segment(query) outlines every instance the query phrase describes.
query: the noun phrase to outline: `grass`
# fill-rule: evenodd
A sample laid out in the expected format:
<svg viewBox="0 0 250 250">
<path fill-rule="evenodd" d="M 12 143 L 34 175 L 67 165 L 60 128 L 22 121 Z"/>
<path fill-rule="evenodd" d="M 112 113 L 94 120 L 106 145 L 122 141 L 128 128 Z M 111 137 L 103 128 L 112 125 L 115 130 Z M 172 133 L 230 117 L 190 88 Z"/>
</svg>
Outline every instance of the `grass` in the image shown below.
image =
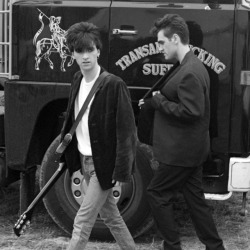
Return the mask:
<svg viewBox="0 0 250 250">
<path fill-rule="evenodd" d="M 19 194 L 17 185 L 13 185 L 6 189 L 1 191 L 0 196 L 0 248 L 2 250 L 59 250 L 66 250 L 69 240 L 69 236 L 64 233 L 51 219 L 47 213 L 41 202 L 36 209 L 31 226 L 24 235 L 18 238 L 14 234 L 12 228 L 18 217 L 18 204 Z M 207 201 L 211 207 L 214 218 L 220 235 L 223 239 L 227 250 L 250 250 L 250 213 L 245 216 L 240 216 L 239 212 L 241 208 L 242 197 L 242 193 L 234 193 L 230 199 L 225 201 Z M 182 243 L 183 245 L 183 250 L 203 250 L 206 248 L 199 241 L 196 235 L 185 204 L 181 203 L 176 206 L 176 218 L 179 225 Z M 138 250 L 157 250 L 160 246 L 161 240 L 153 229 L 135 240 Z M 120 248 L 113 242 L 99 242 L 90 240 L 87 246 L 87 250 L 117 250 Z M 247 207 L 250 212 L 250 205 L 247 203 Z"/>
</svg>

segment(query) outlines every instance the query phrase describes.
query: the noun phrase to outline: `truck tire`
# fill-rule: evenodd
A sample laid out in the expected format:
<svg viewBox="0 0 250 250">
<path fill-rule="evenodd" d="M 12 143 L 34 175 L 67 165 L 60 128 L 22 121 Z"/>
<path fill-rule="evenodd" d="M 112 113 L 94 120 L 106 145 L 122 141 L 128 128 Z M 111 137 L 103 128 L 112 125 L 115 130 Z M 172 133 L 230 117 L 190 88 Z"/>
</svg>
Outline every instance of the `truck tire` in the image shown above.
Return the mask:
<svg viewBox="0 0 250 250">
<path fill-rule="evenodd" d="M 144 148 L 139 145 L 137 148 L 137 162 L 132 183 L 125 183 L 118 187 L 113 188 L 114 197 L 116 198 L 118 207 L 125 222 L 134 238 L 140 236 L 153 226 L 153 221 L 147 201 L 146 196 L 146 188 L 153 174 L 147 152 Z M 49 214 L 58 226 L 63 229 L 66 233 L 71 234 L 73 227 L 73 221 L 80 204 L 84 196 L 84 190 L 86 189 L 86 185 L 82 176 L 79 171 L 73 174 L 71 179 L 68 172 L 67 169 L 44 198 L 44 204 Z M 59 135 L 52 143 L 46 152 L 41 165 L 40 176 L 40 188 L 42 188 L 53 174 L 57 168 L 57 163 L 50 163 L 56 148 L 59 144 Z M 110 240 L 114 238 L 99 217 L 95 224 L 90 237 L 99 240 Z"/>
</svg>

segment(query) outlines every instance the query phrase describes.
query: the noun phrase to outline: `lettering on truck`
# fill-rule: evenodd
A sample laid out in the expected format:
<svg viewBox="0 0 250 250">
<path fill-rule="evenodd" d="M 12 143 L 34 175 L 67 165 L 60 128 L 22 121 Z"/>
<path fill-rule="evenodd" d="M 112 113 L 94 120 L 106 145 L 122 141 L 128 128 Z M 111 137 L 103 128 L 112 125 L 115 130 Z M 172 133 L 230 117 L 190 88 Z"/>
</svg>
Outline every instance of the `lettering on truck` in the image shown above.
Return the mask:
<svg viewBox="0 0 250 250">
<path fill-rule="evenodd" d="M 152 43 L 141 46 L 136 48 L 132 51 L 129 51 L 127 55 L 122 56 L 115 64 L 120 67 L 121 70 L 124 71 L 134 63 L 142 58 L 160 53 L 159 48 L 158 42 L 154 42 L 156 43 Z M 219 74 L 227 67 L 220 60 L 210 53 L 198 47 L 193 47 L 195 46 L 190 45 L 190 47 L 194 53 L 198 52 L 198 57 L 202 62 L 213 70 L 218 74 Z M 144 75 L 164 75 L 172 66 L 172 64 L 164 64 L 144 63 L 142 71 Z"/>
</svg>

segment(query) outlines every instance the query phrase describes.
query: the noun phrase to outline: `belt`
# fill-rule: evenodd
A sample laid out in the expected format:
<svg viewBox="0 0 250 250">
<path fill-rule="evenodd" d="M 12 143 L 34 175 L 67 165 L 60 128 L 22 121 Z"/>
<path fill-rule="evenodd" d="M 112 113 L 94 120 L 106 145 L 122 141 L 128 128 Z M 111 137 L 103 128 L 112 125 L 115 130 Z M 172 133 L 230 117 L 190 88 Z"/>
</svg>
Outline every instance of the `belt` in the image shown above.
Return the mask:
<svg viewBox="0 0 250 250">
<path fill-rule="evenodd" d="M 81 153 L 81 155 L 83 159 L 84 160 L 88 160 L 94 158 L 92 156 L 88 155 L 82 155 Z"/>
</svg>

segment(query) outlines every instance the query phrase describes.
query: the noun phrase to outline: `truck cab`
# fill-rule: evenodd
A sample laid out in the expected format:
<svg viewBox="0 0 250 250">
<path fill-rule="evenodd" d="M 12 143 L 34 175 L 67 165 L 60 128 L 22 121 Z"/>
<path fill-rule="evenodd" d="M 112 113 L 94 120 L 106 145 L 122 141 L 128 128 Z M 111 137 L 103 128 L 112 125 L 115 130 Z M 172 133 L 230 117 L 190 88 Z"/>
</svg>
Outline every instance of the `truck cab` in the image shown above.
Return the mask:
<svg viewBox="0 0 250 250">
<path fill-rule="evenodd" d="M 154 83 L 172 67 L 173 62 L 165 60 L 159 49 L 156 38 L 151 35 L 150 30 L 155 20 L 168 13 L 177 13 L 186 20 L 190 33 L 190 47 L 195 55 L 203 62 L 210 76 L 210 94 L 211 110 L 210 131 L 211 153 L 203 167 L 203 182 L 206 199 L 224 200 L 230 198 L 233 191 L 244 192 L 243 213 L 245 213 L 245 203 L 246 193 L 250 188 L 250 161 L 247 157 L 250 153 L 250 93 L 249 36 L 250 24 L 249 20 L 250 2 L 245 0 L 219 0 L 161 1 L 145 0 L 133 1 L 101 0 L 97 1 L 73 0 L 5 0 L 1 2 L 0 21 L 1 30 L 0 39 L 0 76 L 5 102 L 1 128 L 4 128 L 4 140 L 2 144 L 4 163 L 1 167 L 7 175 L 7 179 L 16 173 L 20 176 L 21 210 L 25 209 L 34 195 L 30 187 L 34 186 L 35 173 L 39 170 L 40 186 L 42 188 L 57 168 L 56 164 L 51 164 L 50 160 L 60 140 L 59 136 L 63 120 L 63 114 L 66 109 L 72 76 L 79 69 L 68 48 L 64 37 L 67 30 L 72 24 L 82 21 L 91 22 L 101 28 L 103 47 L 100 58 L 100 63 L 106 70 L 121 77 L 126 83 L 130 91 L 136 122 L 139 114 L 138 102 Z M 137 150 L 137 166 L 132 183 L 123 185 L 113 190 L 119 208 L 133 236 L 137 237 L 151 227 L 153 223 L 146 197 L 146 188 L 150 181 L 158 164 L 153 155 L 151 146 L 139 142 Z M 54 221 L 66 232 L 71 233 L 74 216 L 84 196 L 85 181 L 79 171 L 70 177 L 67 170 L 44 198 L 45 206 Z M 100 239 L 112 237 L 101 221 L 97 220 L 91 236 Z"/>
</svg>

